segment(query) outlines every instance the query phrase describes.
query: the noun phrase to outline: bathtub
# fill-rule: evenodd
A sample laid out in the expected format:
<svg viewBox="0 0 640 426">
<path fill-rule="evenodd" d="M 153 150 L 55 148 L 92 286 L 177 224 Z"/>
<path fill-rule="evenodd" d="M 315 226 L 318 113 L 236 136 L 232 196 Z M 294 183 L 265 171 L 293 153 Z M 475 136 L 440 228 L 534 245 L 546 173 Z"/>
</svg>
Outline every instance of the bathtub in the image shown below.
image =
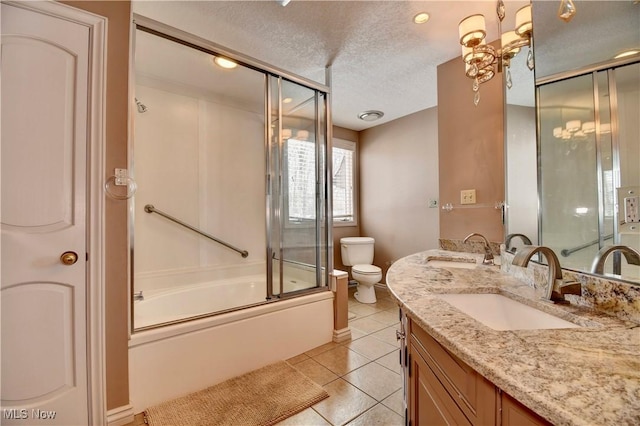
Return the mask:
<svg viewBox="0 0 640 426">
<path fill-rule="evenodd" d="M 197 270 L 197 274 L 192 272 L 168 273 L 136 279 L 136 290 L 142 289 L 143 299 L 134 301 L 133 305 L 134 329 L 141 329 L 161 324 L 257 304 L 266 302 L 266 281 L 264 263 L 247 268 L 217 268 L 206 270 Z M 285 265 L 285 275 L 287 279 L 284 283 L 285 291 L 290 292 L 314 287 L 315 271 L 311 268 L 298 265 Z M 274 293 L 279 293 L 280 289 L 279 285 L 274 283 Z M 241 274 L 248 271 L 253 274 Z"/>
<path fill-rule="evenodd" d="M 212 316 L 141 331 L 133 333 L 129 342 L 129 372 L 130 398 L 135 414 L 155 404 L 202 389 L 225 380 L 277 361 L 289 358 L 331 341 L 333 333 L 333 292 L 328 290 Z M 235 293 L 234 285 L 251 286 L 254 281 L 244 279 L 245 283 L 228 282 L 223 285 L 200 285 L 171 292 L 144 293 L 145 301 L 136 302 L 136 314 L 147 315 L 147 321 L 165 320 L 170 317 L 162 310 L 182 305 L 183 298 L 191 299 L 197 294 L 198 303 L 206 299 L 218 299 L 223 291 Z M 255 287 L 261 289 L 254 294 L 255 299 L 243 299 L 242 305 L 255 300 L 264 301 L 264 283 Z M 192 306 L 180 314 L 192 316 L 196 309 Z"/>
<path fill-rule="evenodd" d="M 180 286 L 175 289 L 166 289 L 143 291 L 144 300 L 134 301 L 134 328 L 137 329 L 164 323 L 250 305 L 266 301 L 266 284 L 264 274 L 258 275 L 240 277 L 219 281 L 208 282 L 186 286 Z"/>
</svg>

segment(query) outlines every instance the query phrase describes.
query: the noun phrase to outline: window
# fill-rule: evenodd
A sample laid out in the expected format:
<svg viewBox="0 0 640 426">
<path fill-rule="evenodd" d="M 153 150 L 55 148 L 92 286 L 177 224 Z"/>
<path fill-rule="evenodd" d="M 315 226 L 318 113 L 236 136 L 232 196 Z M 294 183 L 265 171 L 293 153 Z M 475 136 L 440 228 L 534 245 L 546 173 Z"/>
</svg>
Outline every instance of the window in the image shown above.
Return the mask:
<svg viewBox="0 0 640 426">
<path fill-rule="evenodd" d="M 291 138 L 286 143 L 287 185 L 286 196 L 288 224 L 301 224 L 315 219 L 316 215 L 315 183 L 316 175 L 315 154 L 315 143 Z M 357 145 L 353 142 L 334 138 L 332 151 L 333 163 L 333 217 L 334 225 L 354 226 L 356 222 L 355 193 L 354 185 L 355 167 L 355 150 Z"/>
<path fill-rule="evenodd" d="M 289 138 L 286 143 L 287 173 L 287 188 L 288 222 L 299 223 L 310 220 L 314 220 L 316 216 L 316 193 L 315 195 L 316 181 L 316 148 L 314 142 Z"/>
<path fill-rule="evenodd" d="M 333 139 L 333 146 L 332 154 L 333 162 L 333 184 L 332 188 L 333 194 L 333 218 L 334 224 L 354 225 L 356 223 L 355 216 L 355 188 L 354 184 L 355 168 L 355 153 L 356 145 L 354 142 L 338 139 Z"/>
</svg>

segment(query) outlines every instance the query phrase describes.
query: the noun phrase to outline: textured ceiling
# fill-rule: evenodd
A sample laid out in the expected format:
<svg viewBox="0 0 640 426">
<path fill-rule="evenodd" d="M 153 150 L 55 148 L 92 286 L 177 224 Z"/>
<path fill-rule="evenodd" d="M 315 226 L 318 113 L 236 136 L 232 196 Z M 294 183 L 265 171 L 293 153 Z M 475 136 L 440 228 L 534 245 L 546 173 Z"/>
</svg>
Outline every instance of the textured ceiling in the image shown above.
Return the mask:
<svg viewBox="0 0 640 426">
<path fill-rule="evenodd" d="M 325 66 L 332 65 L 332 103 L 334 124 L 354 130 L 361 130 L 437 105 L 436 66 L 460 55 L 457 26 L 464 17 L 477 13 L 485 14 L 488 40 L 497 40 L 499 32 L 495 11 L 496 1 L 319 1 L 293 0 L 284 8 L 275 0 L 259 1 L 134 1 L 134 12 L 212 41 L 220 45 L 310 79 L 324 83 Z M 506 0 L 507 16 L 502 27 L 512 28 L 514 12 L 529 1 Z M 371 109 L 385 111 L 383 119 L 370 123 L 358 120 L 357 113 Z M 421 10 L 431 13 L 431 21 L 422 25 L 413 24 L 412 17 Z M 517 79 L 514 75 L 515 87 L 511 97 L 517 97 Z M 578 2 L 578 11 L 583 2 Z"/>
</svg>

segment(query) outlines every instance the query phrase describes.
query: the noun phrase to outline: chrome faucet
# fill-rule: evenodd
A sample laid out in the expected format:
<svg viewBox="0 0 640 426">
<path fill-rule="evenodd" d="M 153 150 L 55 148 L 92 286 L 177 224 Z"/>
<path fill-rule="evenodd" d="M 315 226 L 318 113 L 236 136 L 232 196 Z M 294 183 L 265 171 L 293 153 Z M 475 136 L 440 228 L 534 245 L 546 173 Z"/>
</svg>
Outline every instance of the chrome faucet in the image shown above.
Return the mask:
<svg viewBox="0 0 640 426">
<path fill-rule="evenodd" d="M 484 245 L 485 254 L 482 263 L 486 265 L 494 265 L 494 257 L 489 244 L 488 240 L 482 234 L 476 233 L 471 233 L 463 239 L 463 243 L 467 243 L 470 238 L 476 236 L 482 238 Z"/>
<path fill-rule="evenodd" d="M 511 247 L 511 242 L 513 238 L 518 237 L 523 241 L 524 245 L 532 245 L 531 241 L 526 235 L 518 233 L 512 233 L 514 234 L 509 234 L 506 236 L 505 243 L 505 250 L 511 253 L 514 253 L 518 250 L 514 247 Z"/>
<path fill-rule="evenodd" d="M 606 260 L 611 253 L 618 252 L 622 253 L 625 257 L 628 264 L 640 265 L 640 253 L 632 248 L 622 245 L 616 245 L 612 246 L 608 246 L 604 247 L 597 253 L 592 265 L 591 270 L 592 273 L 603 274 Z"/>
<path fill-rule="evenodd" d="M 136 301 L 140 301 L 144 300 L 144 298 L 142 290 L 141 291 L 135 292 L 134 292 L 133 296 L 133 300 Z"/>
<path fill-rule="evenodd" d="M 558 258 L 555 253 L 550 248 L 543 246 L 539 246 L 527 245 L 520 249 L 514 257 L 512 264 L 517 266 L 526 267 L 534 254 L 539 252 L 544 255 L 547 260 L 548 266 L 548 281 L 546 294 L 544 298 L 558 304 L 566 304 L 570 303 L 564 297 L 565 294 L 581 295 L 581 284 L 577 282 L 563 282 L 562 271 Z"/>
</svg>

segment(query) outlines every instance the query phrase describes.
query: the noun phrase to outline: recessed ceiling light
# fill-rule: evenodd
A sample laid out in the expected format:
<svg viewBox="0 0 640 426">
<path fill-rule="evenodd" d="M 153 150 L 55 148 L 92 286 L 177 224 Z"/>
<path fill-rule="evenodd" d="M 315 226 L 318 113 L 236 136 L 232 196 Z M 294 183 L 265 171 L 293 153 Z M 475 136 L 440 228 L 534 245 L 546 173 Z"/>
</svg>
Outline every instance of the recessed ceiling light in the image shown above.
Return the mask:
<svg viewBox="0 0 640 426">
<path fill-rule="evenodd" d="M 214 56 L 214 63 L 222 68 L 228 69 L 232 69 L 237 67 L 238 65 L 235 61 L 222 57 L 218 56 Z"/>
<path fill-rule="evenodd" d="M 282 103 L 287 104 L 292 102 L 293 100 L 293 99 L 289 97 L 282 99 Z"/>
<path fill-rule="evenodd" d="M 428 13 L 424 12 L 419 12 L 421 13 L 416 14 L 413 19 L 414 23 L 418 24 L 422 24 L 427 22 L 430 19 L 430 15 Z"/>
<path fill-rule="evenodd" d="M 370 111 L 365 111 L 358 114 L 358 118 L 365 121 L 374 121 L 379 119 L 383 117 L 384 113 L 382 111 L 372 110 L 368 110 Z"/>
<path fill-rule="evenodd" d="M 634 49 L 632 50 L 628 50 L 620 53 L 615 56 L 614 59 L 617 59 L 635 55 L 640 53 L 640 50 Z"/>
</svg>

